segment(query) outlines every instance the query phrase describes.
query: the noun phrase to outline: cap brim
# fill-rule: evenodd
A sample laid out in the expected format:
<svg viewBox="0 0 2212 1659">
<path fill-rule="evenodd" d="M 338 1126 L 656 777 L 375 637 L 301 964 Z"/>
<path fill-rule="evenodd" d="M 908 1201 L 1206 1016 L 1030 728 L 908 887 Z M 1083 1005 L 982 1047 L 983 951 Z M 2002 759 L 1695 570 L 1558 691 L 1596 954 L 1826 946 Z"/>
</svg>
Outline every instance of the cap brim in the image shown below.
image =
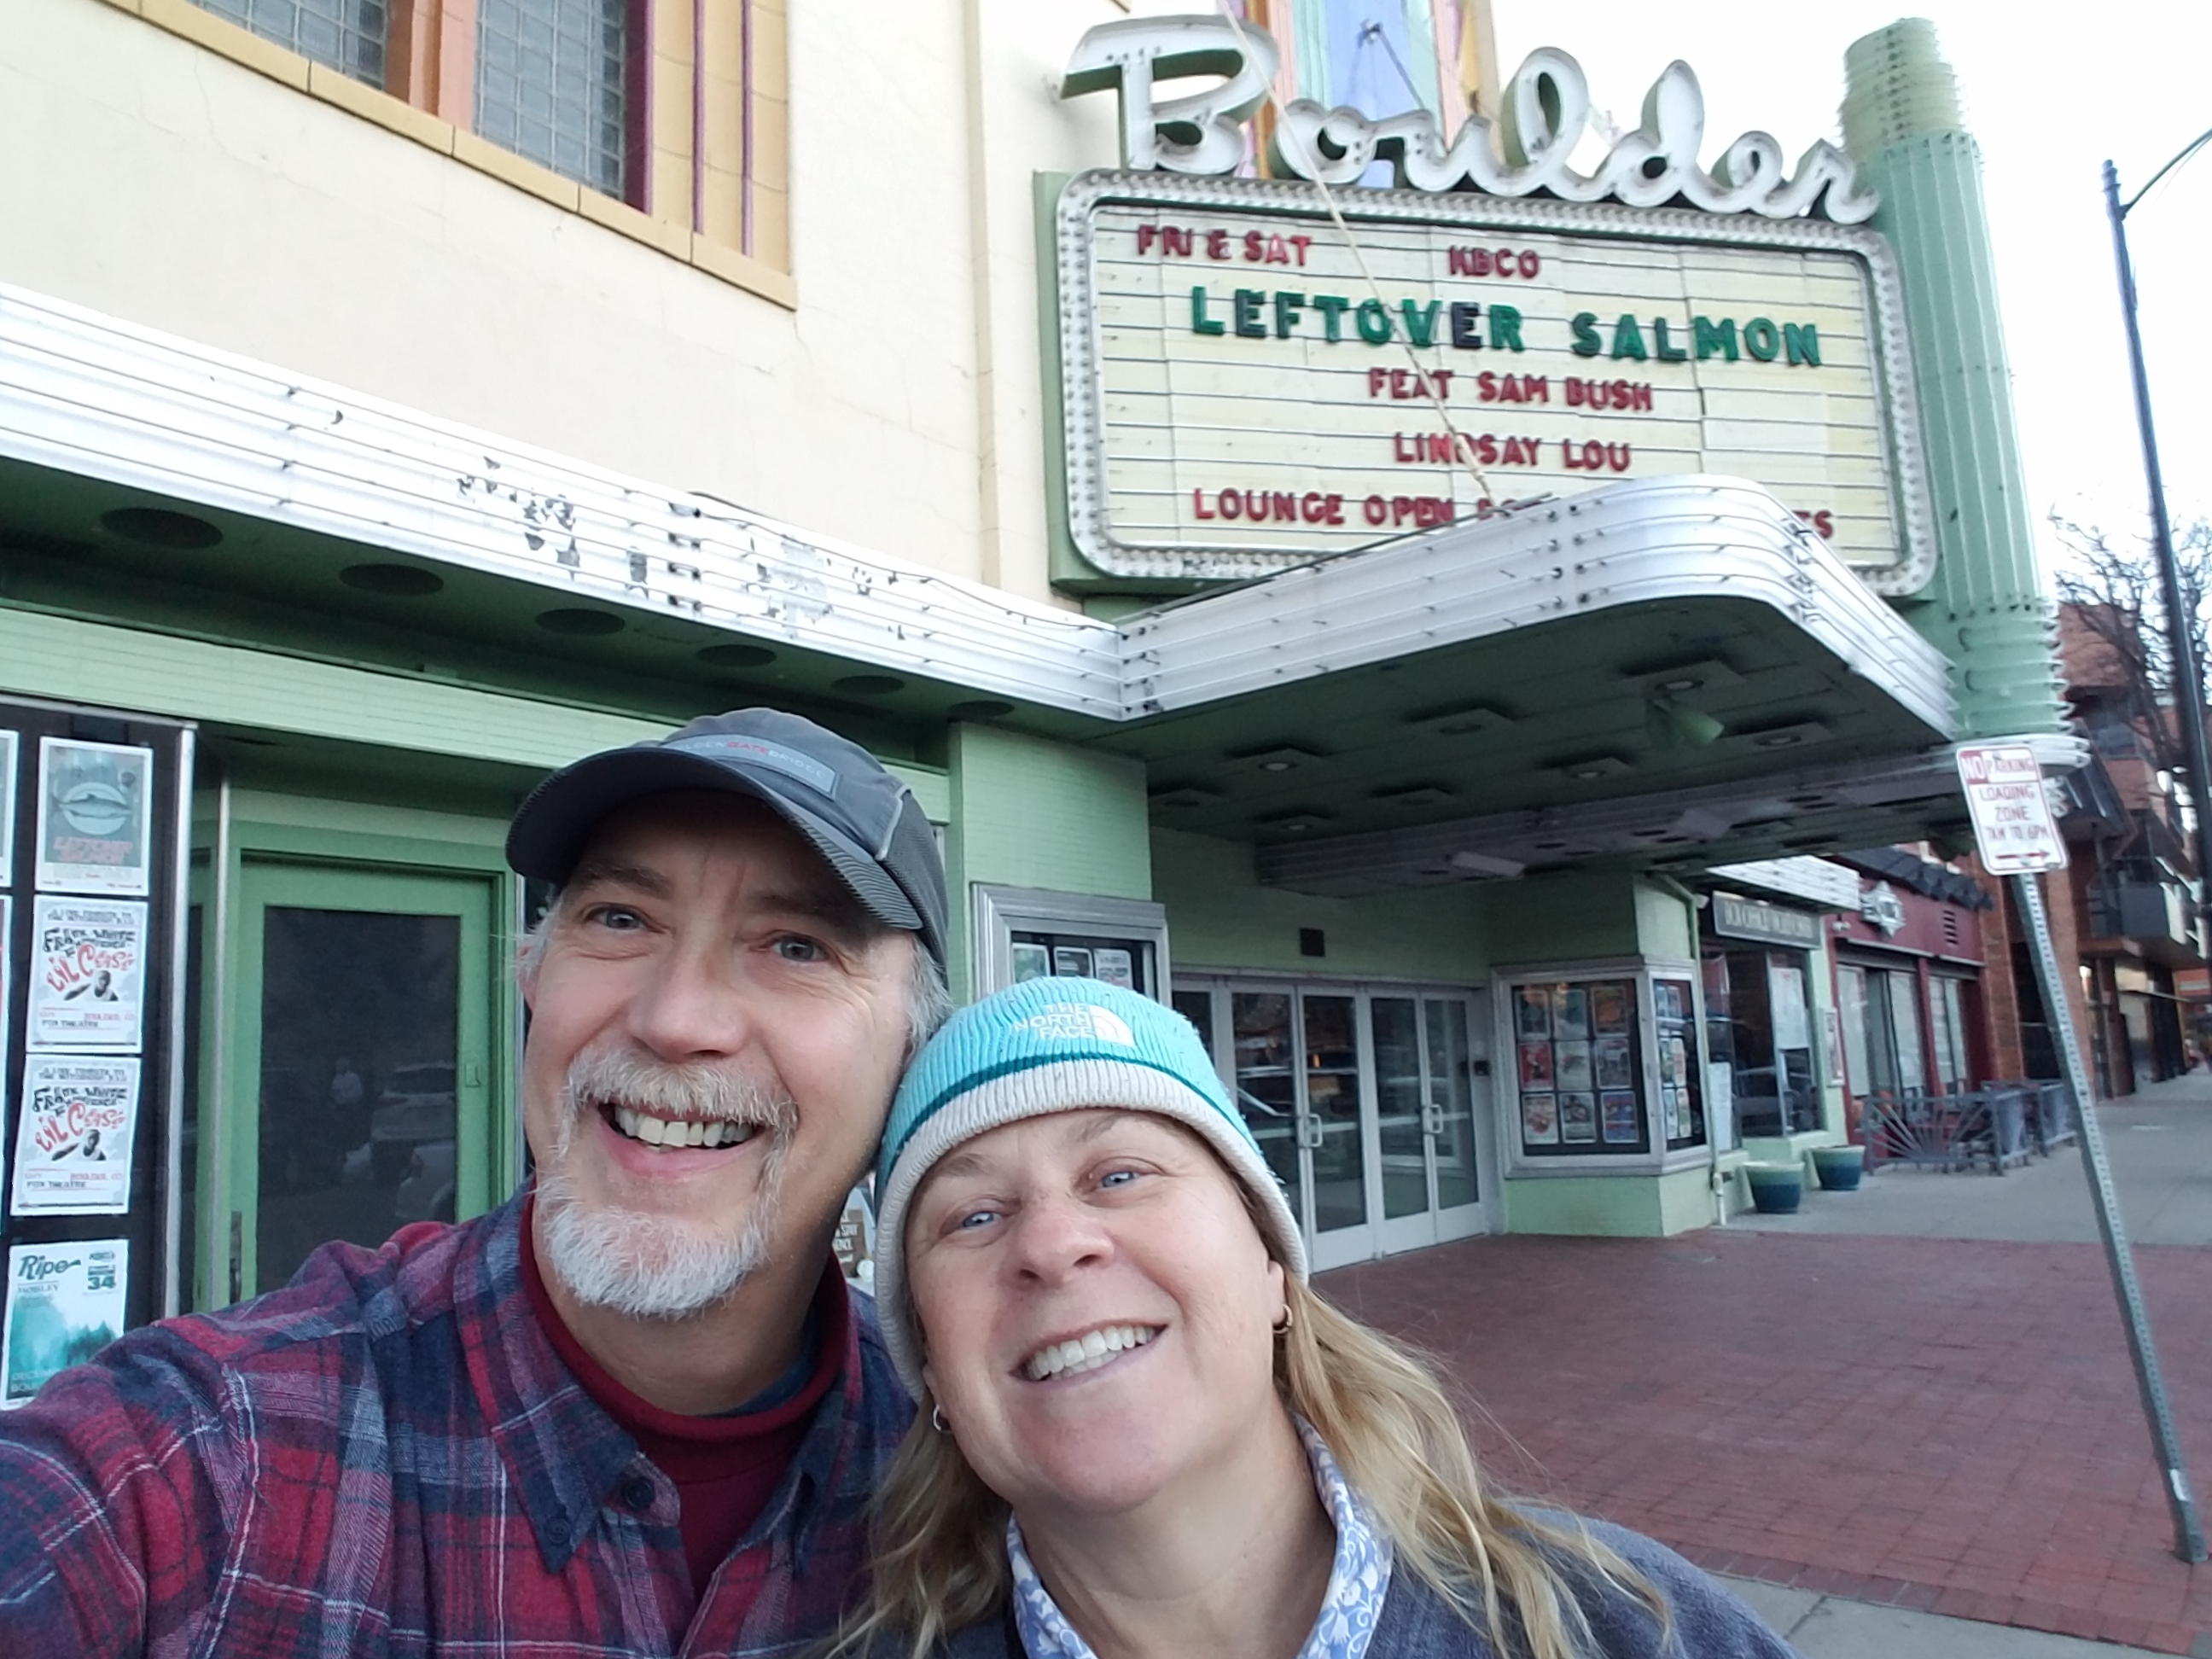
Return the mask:
<svg viewBox="0 0 2212 1659">
<path fill-rule="evenodd" d="M 696 791 L 748 796 L 763 801 L 806 838 L 868 912 L 889 927 L 925 934 L 928 932 L 916 907 L 882 866 L 848 836 L 759 776 L 725 761 L 655 747 L 615 750 L 585 759 L 544 781 L 519 809 L 509 828 L 505 848 L 508 865 L 525 878 L 564 884 L 599 826 L 614 812 L 647 796 L 674 791 Z"/>
</svg>

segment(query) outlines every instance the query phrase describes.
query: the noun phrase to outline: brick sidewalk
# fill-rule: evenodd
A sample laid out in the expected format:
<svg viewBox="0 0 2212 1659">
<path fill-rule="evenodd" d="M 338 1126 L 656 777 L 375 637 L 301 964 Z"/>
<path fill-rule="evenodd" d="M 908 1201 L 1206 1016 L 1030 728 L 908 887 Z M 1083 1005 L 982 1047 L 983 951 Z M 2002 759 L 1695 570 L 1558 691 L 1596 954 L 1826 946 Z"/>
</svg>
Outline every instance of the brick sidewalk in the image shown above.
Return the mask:
<svg viewBox="0 0 2212 1659">
<path fill-rule="evenodd" d="M 2212 1566 L 2189 1568 L 2172 1555 L 2171 1526 L 2102 1252 L 2097 1246 L 1705 1231 L 1668 1241 L 1505 1237 L 1480 1239 L 1336 1272 L 1320 1282 L 1334 1301 L 1445 1360 L 1492 1419 L 1477 1431 L 1498 1480 L 1651 1534 L 1709 1569 L 1865 1600 L 2182 1654 L 2212 1655 Z M 2193 1481 L 2212 1487 L 2212 1249 L 2141 1249 L 2138 1264 Z"/>
</svg>

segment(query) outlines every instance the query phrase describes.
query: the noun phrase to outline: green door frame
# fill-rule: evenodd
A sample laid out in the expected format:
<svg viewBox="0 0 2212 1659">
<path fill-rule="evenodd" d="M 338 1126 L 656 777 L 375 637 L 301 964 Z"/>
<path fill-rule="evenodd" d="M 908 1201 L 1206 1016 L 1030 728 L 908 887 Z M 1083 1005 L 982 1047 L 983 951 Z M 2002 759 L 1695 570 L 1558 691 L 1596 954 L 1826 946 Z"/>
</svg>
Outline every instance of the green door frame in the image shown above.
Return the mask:
<svg viewBox="0 0 2212 1659">
<path fill-rule="evenodd" d="M 271 907 L 450 915 L 459 921 L 455 1217 L 478 1214 L 505 1196 L 511 1183 L 513 1121 L 506 1013 L 511 1004 L 511 982 L 495 960 L 493 940 L 501 935 L 507 883 L 490 872 L 289 860 L 247 853 L 239 860 L 224 1012 L 217 1038 L 225 1047 L 219 1133 L 201 1135 L 201 1218 L 193 1305 L 209 1307 L 270 1288 L 255 1283 L 258 1194 L 260 1047 L 265 912 Z"/>
</svg>

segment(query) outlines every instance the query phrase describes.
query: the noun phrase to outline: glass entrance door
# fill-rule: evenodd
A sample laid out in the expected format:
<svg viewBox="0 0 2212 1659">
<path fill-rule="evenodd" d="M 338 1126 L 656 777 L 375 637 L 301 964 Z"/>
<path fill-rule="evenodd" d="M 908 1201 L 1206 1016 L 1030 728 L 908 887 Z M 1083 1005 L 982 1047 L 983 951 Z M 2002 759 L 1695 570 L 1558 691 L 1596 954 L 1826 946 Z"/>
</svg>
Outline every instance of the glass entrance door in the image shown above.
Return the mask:
<svg viewBox="0 0 2212 1659">
<path fill-rule="evenodd" d="M 1300 1220 L 1314 1267 L 1322 1269 L 1482 1231 L 1474 1076 L 1469 1050 L 1471 997 L 1465 993 L 1431 994 L 1358 987 L 1268 985 L 1224 978 L 1178 982 L 1173 1005 L 1195 1024 Z"/>
<path fill-rule="evenodd" d="M 1422 1247 L 1480 1231 L 1480 1183 L 1468 1036 L 1469 1005 L 1467 997 L 1377 994 L 1366 998 L 1376 1060 L 1376 1128 L 1381 1170 L 1382 1249 L 1386 1254 Z"/>
<path fill-rule="evenodd" d="M 227 1178 L 214 1185 L 220 1224 L 208 1228 L 200 1306 L 282 1285 L 317 1245 L 339 1238 L 374 1247 L 405 1224 L 477 1214 L 495 1200 L 490 1042 L 495 1006 L 490 947 L 495 884 L 487 878 L 246 863 L 241 872 L 234 1045 L 216 1148 Z"/>
</svg>

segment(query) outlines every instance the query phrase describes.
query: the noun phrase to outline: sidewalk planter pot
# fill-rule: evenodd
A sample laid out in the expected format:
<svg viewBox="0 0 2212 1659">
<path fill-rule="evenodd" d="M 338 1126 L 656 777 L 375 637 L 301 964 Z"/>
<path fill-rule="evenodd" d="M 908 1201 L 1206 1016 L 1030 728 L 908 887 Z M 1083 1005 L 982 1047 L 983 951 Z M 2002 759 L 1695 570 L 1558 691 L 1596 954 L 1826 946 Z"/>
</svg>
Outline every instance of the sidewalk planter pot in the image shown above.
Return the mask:
<svg viewBox="0 0 2212 1659">
<path fill-rule="evenodd" d="M 1801 1164 L 1748 1163 L 1742 1169 L 1756 1211 L 1769 1214 L 1790 1214 L 1798 1212 L 1804 1191 L 1804 1174 Z"/>
<path fill-rule="evenodd" d="M 1832 1191 L 1856 1191 L 1860 1188 L 1863 1167 L 1865 1147 L 1853 1145 L 1813 1148 L 1811 1155 L 1814 1170 L 1821 1189 Z"/>
</svg>

